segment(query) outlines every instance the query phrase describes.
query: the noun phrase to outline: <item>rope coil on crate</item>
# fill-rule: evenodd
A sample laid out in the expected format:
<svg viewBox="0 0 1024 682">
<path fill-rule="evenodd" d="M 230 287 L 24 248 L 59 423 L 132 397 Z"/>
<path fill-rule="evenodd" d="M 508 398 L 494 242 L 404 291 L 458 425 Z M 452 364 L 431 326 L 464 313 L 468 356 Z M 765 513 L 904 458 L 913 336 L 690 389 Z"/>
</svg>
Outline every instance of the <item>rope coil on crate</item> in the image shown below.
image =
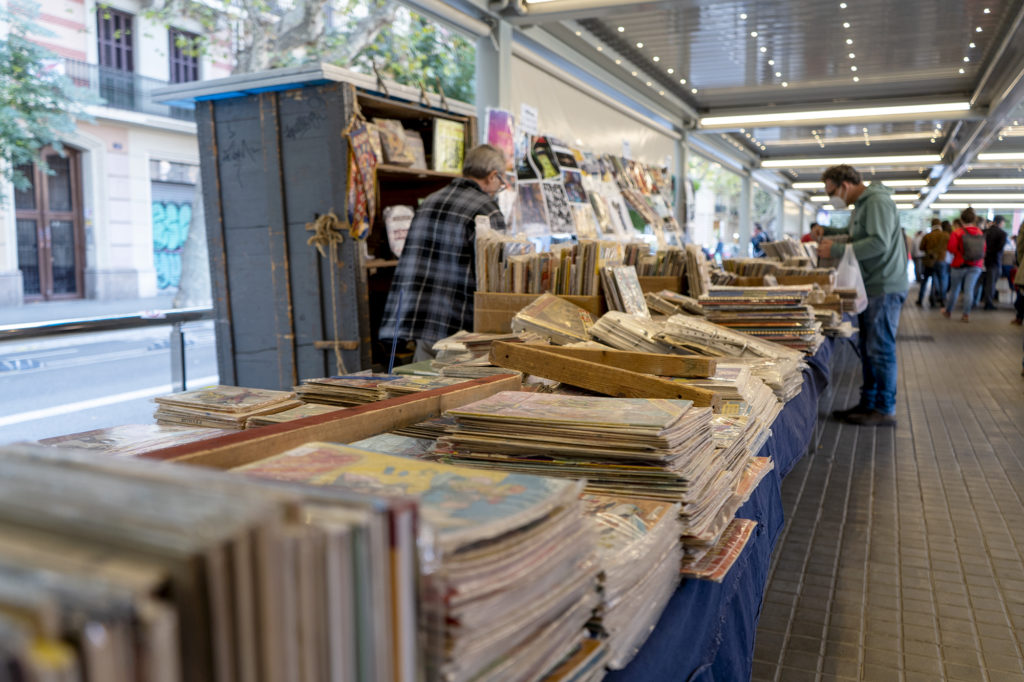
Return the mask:
<svg viewBox="0 0 1024 682">
<path fill-rule="evenodd" d="M 332 211 L 325 214 L 317 216 L 314 221 L 305 225 L 305 229 L 313 233 L 307 240 L 307 245 L 314 246 L 322 257 L 327 257 L 329 261 L 334 349 L 336 364 L 336 374 L 341 375 L 347 374 L 338 341 L 340 337 L 336 299 L 336 273 L 338 260 L 337 249 L 344 239 L 344 235 L 348 230 L 348 226 Z"/>
</svg>

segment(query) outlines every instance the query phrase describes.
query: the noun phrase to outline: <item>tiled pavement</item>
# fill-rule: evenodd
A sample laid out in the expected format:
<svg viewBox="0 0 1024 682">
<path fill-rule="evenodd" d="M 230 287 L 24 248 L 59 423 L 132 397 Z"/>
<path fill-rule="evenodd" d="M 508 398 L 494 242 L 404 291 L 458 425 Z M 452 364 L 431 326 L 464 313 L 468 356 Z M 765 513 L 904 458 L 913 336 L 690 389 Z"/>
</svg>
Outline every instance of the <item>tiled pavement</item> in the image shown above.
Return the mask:
<svg viewBox="0 0 1024 682">
<path fill-rule="evenodd" d="M 1005 302 L 997 312 L 973 311 L 970 324 L 944 319 L 937 310 L 916 308 L 911 297 L 902 314 L 898 345 L 900 376 L 896 429 L 842 425 L 827 418 L 831 409 L 856 403 L 860 365 L 851 349 L 843 345 L 835 355 L 832 386 L 820 402 L 818 449 L 804 458 L 784 481 L 782 492 L 787 523 L 777 546 L 757 635 L 753 679 L 792 682 L 807 680 L 1024 680 L 1024 386 L 1021 367 L 1023 329 L 1009 324 L 1013 314 Z"/>
</svg>

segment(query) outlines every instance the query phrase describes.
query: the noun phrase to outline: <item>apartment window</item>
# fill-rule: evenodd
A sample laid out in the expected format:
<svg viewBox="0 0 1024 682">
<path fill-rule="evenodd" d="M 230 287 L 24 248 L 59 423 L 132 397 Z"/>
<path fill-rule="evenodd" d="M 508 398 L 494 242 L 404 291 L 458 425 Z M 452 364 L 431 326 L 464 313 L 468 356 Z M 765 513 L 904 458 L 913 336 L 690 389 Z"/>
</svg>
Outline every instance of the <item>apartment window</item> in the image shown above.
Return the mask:
<svg viewBox="0 0 1024 682">
<path fill-rule="evenodd" d="M 97 11 L 99 65 L 111 69 L 123 72 L 134 72 L 133 51 L 133 15 L 107 7 L 100 6 Z"/>
<path fill-rule="evenodd" d="M 169 34 L 170 83 L 181 83 L 199 80 L 199 69 L 198 46 L 199 36 L 189 32 L 171 28 Z"/>
</svg>

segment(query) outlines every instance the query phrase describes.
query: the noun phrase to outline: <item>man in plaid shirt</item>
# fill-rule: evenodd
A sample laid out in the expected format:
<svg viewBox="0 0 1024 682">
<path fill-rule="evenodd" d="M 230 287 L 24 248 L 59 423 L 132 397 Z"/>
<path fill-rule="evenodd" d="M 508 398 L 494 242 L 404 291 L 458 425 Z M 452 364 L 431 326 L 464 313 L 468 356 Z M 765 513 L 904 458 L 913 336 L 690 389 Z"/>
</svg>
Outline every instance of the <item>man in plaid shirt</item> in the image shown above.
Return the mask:
<svg viewBox="0 0 1024 682">
<path fill-rule="evenodd" d="M 428 196 L 416 211 L 409 230 L 389 293 L 379 334 L 380 339 L 398 339 L 416 342 L 415 362 L 433 357 L 431 348 L 435 342 L 462 329 L 471 329 L 473 319 L 473 296 L 476 285 L 475 260 L 475 230 L 477 216 L 487 217 L 491 229 L 505 231 L 504 217 L 493 198 L 504 185 L 505 157 L 502 151 L 490 145 L 480 145 L 468 151 L 463 162 L 463 177 L 454 180 L 445 188 Z"/>
</svg>

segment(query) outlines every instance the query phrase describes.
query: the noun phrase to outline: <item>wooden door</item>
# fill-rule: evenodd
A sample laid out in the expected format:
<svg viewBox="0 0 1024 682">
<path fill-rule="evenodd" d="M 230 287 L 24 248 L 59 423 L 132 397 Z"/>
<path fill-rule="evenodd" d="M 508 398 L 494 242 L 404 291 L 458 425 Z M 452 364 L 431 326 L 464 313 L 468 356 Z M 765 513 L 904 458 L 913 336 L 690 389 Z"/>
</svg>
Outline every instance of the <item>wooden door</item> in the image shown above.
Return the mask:
<svg viewBox="0 0 1024 682">
<path fill-rule="evenodd" d="M 29 164 L 20 168 L 31 183 L 27 189 L 15 193 L 18 265 L 23 277 L 24 296 L 26 300 L 50 300 L 83 297 L 84 241 L 81 202 L 80 156 L 73 150 L 65 149 L 63 156 L 50 148 L 42 153 L 50 172 L 46 172 L 37 164 Z"/>
</svg>

